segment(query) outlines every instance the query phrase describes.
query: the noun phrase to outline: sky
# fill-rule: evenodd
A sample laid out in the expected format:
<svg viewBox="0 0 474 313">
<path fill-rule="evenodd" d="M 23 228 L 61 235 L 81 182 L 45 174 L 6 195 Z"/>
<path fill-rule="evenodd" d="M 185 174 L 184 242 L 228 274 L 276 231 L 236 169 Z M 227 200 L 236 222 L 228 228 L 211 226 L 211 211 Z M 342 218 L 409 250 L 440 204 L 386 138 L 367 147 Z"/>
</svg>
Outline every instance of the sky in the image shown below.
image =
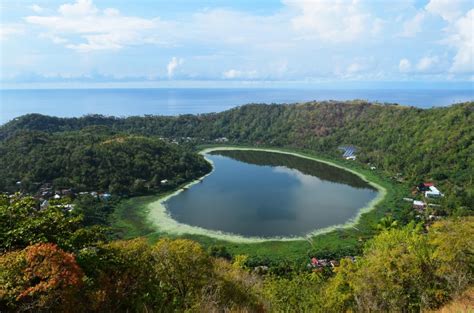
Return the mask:
<svg viewBox="0 0 474 313">
<path fill-rule="evenodd" d="M 80 82 L 91 84 L 117 83 L 137 86 L 243 86 L 317 84 L 342 86 L 350 84 L 388 84 L 392 83 L 437 85 L 450 84 L 473 87 L 474 78 L 474 1 L 466 0 L 241 0 L 230 1 L 158 0 L 2 0 L 0 4 L 0 87 L 47 84 L 70 84 Z"/>
</svg>

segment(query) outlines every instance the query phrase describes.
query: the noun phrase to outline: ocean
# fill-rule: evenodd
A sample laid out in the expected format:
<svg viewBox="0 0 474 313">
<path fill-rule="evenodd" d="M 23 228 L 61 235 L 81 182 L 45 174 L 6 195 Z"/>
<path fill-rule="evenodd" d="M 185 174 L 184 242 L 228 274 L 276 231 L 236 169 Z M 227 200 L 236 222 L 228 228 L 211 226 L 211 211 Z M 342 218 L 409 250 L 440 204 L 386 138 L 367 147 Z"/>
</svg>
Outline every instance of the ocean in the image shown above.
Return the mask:
<svg viewBox="0 0 474 313">
<path fill-rule="evenodd" d="M 361 89 L 341 90 L 333 89 L 329 90 L 313 89 L 253 89 L 249 88 L 215 89 L 191 88 L 163 89 L 70 89 L 0 90 L 0 125 L 19 116 L 30 113 L 38 113 L 48 115 L 64 117 L 76 117 L 88 114 L 98 114 L 118 116 L 143 115 L 147 114 L 164 115 L 196 114 L 200 113 L 219 112 L 233 107 L 250 103 L 291 103 L 315 100 L 343 100 L 360 99 L 372 101 L 395 103 L 423 108 L 427 108 L 474 100 L 474 89 L 433 90 L 423 89 L 418 90 L 408 89 L 401 90 L 387 89 Z"/>
</svg>

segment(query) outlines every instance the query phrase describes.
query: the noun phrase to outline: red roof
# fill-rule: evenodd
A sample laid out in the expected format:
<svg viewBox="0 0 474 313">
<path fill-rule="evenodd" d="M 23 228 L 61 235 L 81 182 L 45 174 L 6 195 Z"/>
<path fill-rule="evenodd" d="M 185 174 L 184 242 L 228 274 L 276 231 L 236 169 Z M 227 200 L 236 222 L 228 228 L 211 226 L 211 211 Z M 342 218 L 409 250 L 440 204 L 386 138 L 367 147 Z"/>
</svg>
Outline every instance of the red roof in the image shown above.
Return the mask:
<svg viewBox="0 0 474 313">
<path fill-rule="evenodd" d="M 434 183 L 430 182 L 426 182 L 422 184 L 425 186 L 428 187 L 434 186 Z"/>
<path fill-rule="evenodd" d="M 317 259 L 313 257 L 311 260 L 312 265 L 313 264 L 317 264 L 318 262 L 318 260 Z"/>
</svg>

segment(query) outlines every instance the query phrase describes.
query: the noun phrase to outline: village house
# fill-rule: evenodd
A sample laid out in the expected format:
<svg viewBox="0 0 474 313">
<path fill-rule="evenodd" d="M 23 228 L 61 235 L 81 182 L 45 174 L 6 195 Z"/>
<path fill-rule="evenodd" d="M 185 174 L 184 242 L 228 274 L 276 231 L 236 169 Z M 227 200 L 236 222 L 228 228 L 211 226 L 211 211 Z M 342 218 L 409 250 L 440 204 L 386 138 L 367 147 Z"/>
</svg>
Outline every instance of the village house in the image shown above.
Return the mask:
<svg viewBox="0 0 474 313">
<path fill-rule="evenodd" d="M 417 190 L 420 192 L 424 192 L 428 191 L 430 187 L 434 186 L 434 183 L 430 182 L 423 182 L 425 183 L 421 183 L 417 186 Z"/>
<path fill-rule="evenodd" d="M 430 185 L 429 190 L 425 191 L 425 197 L 428 198 L 438 198 L 443 196 L 443 195 L 435 186 L 431 186 Z"/>
<path fill-rule="evenodd" d="M 49 205 L 49 201 L 47 200 L 43 200 L 40 204 L 40 209 L 42 210 L 46 209 Z"/>
<path fill-rule="evenodd" d="M 228 142 L 228 138 L 224 137 L 219 137 L 221 138 L 217 138 L 216 137 L 215 142 L 222 143 Z"/>
<path fill-rule="evenodd" d="M 109 193 L 103 193 L 99 194 L 100 199 L 104 200 L 108 200 L 110 199 L 112 195 Z"/>
<path fill-rule="evenodd" d="M 424 210 L 426 206 L 426 203 L 422 202 L 424 201 L 414 200 L 413 203 L 413 208 L 419 210 Z"/>
</svg>

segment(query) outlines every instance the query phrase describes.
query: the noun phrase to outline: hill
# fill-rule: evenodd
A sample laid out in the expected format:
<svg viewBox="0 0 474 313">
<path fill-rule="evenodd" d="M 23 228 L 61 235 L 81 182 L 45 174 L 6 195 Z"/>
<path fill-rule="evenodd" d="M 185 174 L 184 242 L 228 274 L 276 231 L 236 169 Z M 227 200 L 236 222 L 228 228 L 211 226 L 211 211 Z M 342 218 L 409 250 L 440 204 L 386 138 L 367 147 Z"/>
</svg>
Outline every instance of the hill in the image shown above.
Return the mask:
<svg viewBox="0 0 474 313">
<path fill-rule="evenodd" d="M 165 137 L 179 140 L 185 138 L 197 144 L 214 142 L 224 137 L 230 143 L 292 148 L 302 150 L 309 150 L 334 157 L 340 157 L 340 152 L 337 148 L 342 145 L 352 145 L 358 148 L 358 161 L 372 164 L 389 176 L 395 176 L 412 186 L 423 180 L 434 180 L 446 194 L 446 206 L 452 209 L 456 207 L 466 207 L 472 209 L 474 201 L 473 189 L 474 145 L 474 102 L 458 104 L 446 107 L 428 109 L 391 105 L 374 104 L 362 101 L 350 101 L 346 102 L 327 101 L 288 105 L 250 104 L 219 113 L 195 115 L 167 116 L 150 116 L 121 118 L 92 115 L 76 118 L 61 118 L 31 114 L 20 117 L 0 127 L 0 140 L 4 141 L 21 130 L 38 130 L 53 133 L 83 129 L 87 127 L 100 125 L 112 132 L 122 132 L 128 134 Z"/>
<path fill-rule="evenodd" d="M 120 135 L 113 136 L 95 127 L 90 127 L 81 131 L 58 133 L 48 133 L 40 131 L 21 131 L 16 133 L 0 143 L 0 178 L 0 190 L 7 191 L 14 191 L 20 188 L 27 191 L 34 192 L 43 184 L 52 184 L 54 189 L 65 188 L 73 188 L 79 191 L 107 191 L 117 194 L 140 194 L 173 187 L 203 175 L 210 170 L 210 166 L 203 157 L 183 147 L 165 142 L 159 139 L 140 136 Z"/>
</svg>

